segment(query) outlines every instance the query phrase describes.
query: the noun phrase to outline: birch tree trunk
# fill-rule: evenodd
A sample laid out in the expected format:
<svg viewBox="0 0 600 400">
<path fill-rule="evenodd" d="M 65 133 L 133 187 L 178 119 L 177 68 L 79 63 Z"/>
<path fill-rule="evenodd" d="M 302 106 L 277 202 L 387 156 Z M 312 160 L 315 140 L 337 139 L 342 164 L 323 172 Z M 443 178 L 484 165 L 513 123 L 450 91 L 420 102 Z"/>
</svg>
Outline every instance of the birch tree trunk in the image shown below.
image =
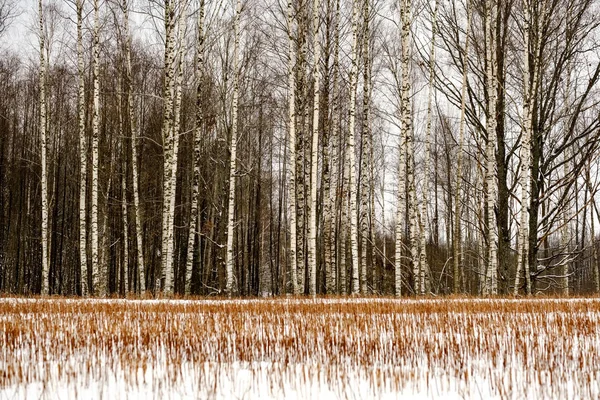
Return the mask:
<svg viewBox="0 0 600 400">
<path fill-rule="evenodd" d="M 486 124 L 487 139 L 486 148 L 486 175 L 487 193 L 486 197 L 487 211 L 488 246 L 488 264 L 486 270 L 483 291 L 483 295 L 493 295 L 497 294 L 497 281 L 498 261 L 497 257 L 498 241 L 498 232 L 495 214 L 498 196 L 496 174 L 496 159 L 495 155 L 496 147 L 496 105 L 497 97 L 496 80 L 495 33 L 492 25 L 495 20 L 495 0 L 486 0 L 485 28 L 486 32 L 486 80 L 488 91 L 488 112 Z"/>
<path fill-rule="evenodd" d="M 319 66 L 321 55 L 321 50 L 319 33 L 320 1 L 314 0 L 313 5 L 313 47 L 314 51 L 313 66 L 313 121 L 312 132 L 311 155 L 310 199 L 309 218 L 308 267 L 309 265 L 309 294 L 313 296 L 316 295 L 317 255 L 317 183 L 318 155 L 319 131 L 320 79 Z"/>
<path fill-rule="evenodd" d="M 175 65 L 176 52 L 175 45 L 175 6 L 172 0 L 165 0 L 165 47 L 164 66 L 165 70 L 164 74 L 163 99 L 164 103 L 163 112 L 163 124 L 162 128 L 164 160 L 163 175 L 162 233 L 161 248 L 161 265 L 160 272 L 156 277 L 164 277 L 165 281 L 165 289 L 169 291 L 172 279 L 170 268 L 171 255 L 169 251 L 171 224 L 171 217 L 170 213 L 171 203 L 172 181 L 171 177 L 174 169 L 174 132 L 173 128 L 174 112 L 174 86 L 173 81 L 176 70 Z M 157 290 L 161 287 L 159 283 Z"/>
<path fill-rule="evenodd" d="M 400 101 L 401 137 L 401 146 L 399 160 L 398 212 L 396 224 L 396 274 L 395 283 L 397 296 L 401 295 L 401 269 L 402 247 L 402 220 L 404 216 L 404 194 L 408 195 L 409 221 L 410 227 L 409 231 L 411 244 L 411 258 L 414 263 L 418 253 L 417 247 L 418 243 L 414 234 L 416 227 L 416 214 L 414 204 L 415 199 L 413 170 L 411 166 L 411 154 L 413 150 L 412 141 L 412 122 L 410 104 L 410 93 L 411 89 L 410 74 L 410 48 L 411 44 L 410 29 L 410 16 L 411 0 L 402 0 L 400 8 L 401 18 L 401 40 L 402 44 L 401 57 L 401 97 Z M 408 184 L 408 194 L 405 186 L 406 180 Z"/>
<path fill-rule="evenodd" d="M 94 294 L 100 296 L 105 296 L 107 291 L 107 277 L 104 263 L 99 263 L 99 246 L 98 223 L 98 197 L 99 183 L 98 179 L 99 159 L 99 113 L 100 103 L 99 70 L 99 7 L 99 0 L 94 0 L 94 13 L 93 48 L 92 47 L 93 55 L 93 105 L 92 128 L 92 177 L 91 232 L 92 262 L 92 277 Z"/>
<path fill-rule="evenodd" d="M 186 294 L 191 293 L 191 288 L 193 257 L 195 239 L 197 236 L 199 191 L 200 169 L 200 160 L 202 143 L 201 138 L 203 125 L 202 96 L 204 80 L 204 45 L 205 41 L 204 26 L 205 0 L 200 0 L 198 13 L 197 28 L 196 61 L 196 107 L 195 112 L 196 124 L 193 136 L 194 147 L 193 154 L 193 172 L 189 230 L 187 244 L 186 264 L 185 268 L 186 272 Z"/>
<path fill-rule="evenodd" d="M 133 77 L 131 59 L 131 35 L 129 27 L 128 4 L 128 0 L 123 0 L 122 4 L 122 8 L 124 23 L 124 33 L 126 38 L 125 45 L 126 69 L 127 91 L 128 114 L 131 132 L 132 160 L 132 181 L 135 221 L 135 235 L 138 272 L 137 278 L 139 291 L 143 294 L 146 290 L 145 279 L 145 269 L 143 247 L 141 212 L 139 196 L 139 186 L 138 161 L 137 142 L 139 125 L 136 120 L 135 115 L 135 109 L 133 93 Z"/>
<path fill-rule="evenodd" d="M 298 102 L 295 115 L 297 124 L 296 137 L 296 177 L 295 181 L 296 191 L 296 207 L 297 213 L 296 217 L 297 227 L 296 235 L 297 241 L 296 250 L 297 258 L 297 276 L 299 293 L 305 293 L 306 257 L 307 253 L 305 249 L 307 243 L 306 230 L 307 225 L 306 221 L 307 217 L 306 211 L 307 203 L 306 193 L 307 189 L 306 164 L 306 142 L 308 135 L 308 94 L 307 75 L 305 70 L 305 66 L 307 62 L 307 31 L 308 17 L 306 16 L 308 8 L 303 0 L 300 0 L 297 12 L 298 21 L 297 46 L 298 56 L 296 60 L 296 90 Z"/>
<path fill-rule="evenodd" d="M 395 259 L 394 263 L 395 273 L 394 275 L 395 279 L 394 284 L 396 297 L 400 297 L 402 293 L 402 265 L 403 243 L 404 224 L 403 223 L 405 216 L 405 194 L 406 190 L 405 183 L 405 156 L 406 152 L 405 143 L 405 138 L 401 133 L 399 146 L 398 167 L 398 179 L 397 204 L 395 234 Z"/>
<path fill-rule="evenodd" d="M 338 266 L 336 262 L 336 248 L 335 244 L 339 242 L 334 236 L 334 219 L 332 207 L 334 203 L 332 200 L 337 198 L 337 193 L 338 181 L 333 181 L 338 175 L 338 157 L 339 151 L 334 150 L 339 142 L 339 129 L 340 125 L 338 88 L 339 84 L 339 30 L 340 8 L 340 0 L 335 0 L 334 29 L 334 50 L 333 71 L 332 94 L 332 116 L 330 149 L 329 153 L 331 156 L 331 167 L 329 187 L 329 192 L 324 194 L 325 198 L 324 202 L 324 237 L 325 245 L 326 289 L 327 294 L 331 294 L 336 293 L 337 285 L 336 268 Z M 339 233 L 343 236 L 343 231 Z M 339 203 L 335 200 L 335 204 Z"/>
<path fill-rule="evenodd" d="M 123 249 L 122 272 L 123 281 L 118 287 L 123 286 L 124 293 L 129 293 L 129 287 L 129 234 L 128 208 L 127 201 L 127 168 L 126 155 L 127 147 L 125 142 L 126 138 L 124 138 L 122 150 L 122 168 L 121 185 L 122 197 L 121 201 L 122 207 L 123 235 Z"/>
<path fill-rule="evenodd" d="M 431 142 L 431 136 L 433 112 L 433 105 L 432 103 L 435 84 L 435 44 L 437 25 L 438 0 L 436 0 L 433 13 L 432 24 L 432 31 L 431 44 L 429 58 L 429 82 L 427 106 L 426 136 L 425 141 L 425 157 L 423 183 L 423 192 L 421 202 L 421 217 L 423 221 L 423 228 L 421 229 L 419 266 L 420 274 L 420 294 L 423 295 L 427 292 L 426 275 L 429 268 L 427 261 L 427 254 L 426 250 L 428 234 L 428 205 L 429 183 L 430 164 Z"/>
<path fill-rule="evenodd" d="M 532 37 L 531 2 L 527 0 L 524 5 L 524 17 L 525 21 L 524 34 L 523 75 L 523 124 L 520 149 L 521 171 L 519 178 L 520 188 L 520 222 L 518 238 L 517 265 L 514 292 L 516 296 L 521 286 L 521 275 L 525 273 L 526 293 L 531 295 L 531 287 L 529 269 L 529 215 L 531 163 L 531 141 L 533 126 L 533 111 L 535 95 L 537 84 L 537 45 L 532 48 L 530 38 Z M 533 67 L 530 62 L 530 57 L 533 52 Z M 531 72 L 533 68 L 533 79 L 531 79 Z"/>
<path fill-rule="evenodd" d="M 468 33 L 470 28 L 471 18 L 471 8 L 468 0 L 466 2 L 467 21 L 465 32 L 465 44 L 463 54 L 463 64 L 461 94 L 461 106 L 459 128 L 459 145 L 457 153 L 457 175 L 455 187 L 453 247 L 453 291 L 456 295 L 461 292 L 461 281 L 462 251 L 461 247 L 462 241 L 461 218 L 462 212 L 462 206 L 461 191 L 463 176 L 463 160 L 464 150 L 466 111 L 468 76 L 469 69 L 468 65 L 469 47 L 469 38 Z"/>
<path fill-rule="evenodd" d="M 45 54 L 46 48 L 43 11 L 43 1 L 39 0 L 38 4 L 39 12 L 40 57 L 39 76 L 39 99 L 40 117 L 39 124 L 41 152 L 41 190 L 42 198 L 41 202 L 42 224 L 41 231 L 42 239 L 42 262 L 41 285 L 41 293 L 45 295 L 49 294 L 49 267 L 48 232 L 49 228 L 48 213 L 48 202 L 47 161 L 47 134 L 46 130 L 47 126 L 46 105 L 46 65 Z"/>
<path fill-rule="evenodd" d="M 87 175 L 87 144 L 85 128 L 85 97 L 84 74 L 83 35 L 83 0 L 77 0 L 76 4 L 77 22 L 77 55 L 78 77 L 78 122 L 79 144 L 80 173 L 79 200 L 79 244 L 81 291 L 84 296 L 92 292 L 87 279 L 87 234 L 86 197 Z"/>
<path fill-rule="evenodd" d="M 370 187 L 372 183 L 370 180 L 370 172 L 372 168 L 370 161 L 372 142 L 370 126 L 370 91 L 371 87 L 370 76 L 371 70 L 369 49 L 370 43 L 370 29 L 369 25 L 370 11 L 369 0 L 364 0 L 362 5 L 363 21 L 363 33 L 362 50 L 364 63 L 363 76 L 363 115 L 362 138 L 361 177 L 361 186 L 360 190 L 361 200 L 360 216 L 361 234 L 360 277 L 360 290 L 361 294 L 367 294 L 367 252 L 369 236 L 369 203 Z"/>
<path fill-rule="evenodd" d="M 288 127 L 288 167 L 287 165 L 288 194 L 287 199 L 288 219 L 290 235 L 289 239 L 290 243 L 289 255 L 292 290 L 294 295 L 300 295 L 300 288 L 298 282 L 297 259 L 297 224 L 296 185 L 296 110 L 295 112 L 296 98 L 295 93 L 296 89 L 295 72 L 295 55 L 293 33 L 293 16 L 294 12 L 292 0 L 288 0 L 287 9 L 288 51 Z"/>
<path fill-rule="evenodd" d="M 358 49 L 359 9 L 358 0 L 353 0 L 352 13 L 352 40 L 350 82 L 349 132 L 348 137 L 347 149 L 349 160 L 349 184 L 350 206 L 350 229 L 351 255 L 352 259 L 351 268 L 351 294 L 355 295 L 359 293 L 359 268 L 357 212 L 356 186 L 355 161 L 356 157 L 355 152 L 355 130 L 356 108 L 357 77 L 358 71 Z"/>
<path fill-rule="evenodd" d="M 179 17 L 178 38 L 178 42 L 180 46 L 178 53 L 178 60 L 176 63 L 177 76 L 174 90 L 175 96 L 173 110 L 172 142 L 173 144 L 172 148 L 170 172 L 169 195 L 168 199 L 169 205 L 167 256 L 165 267 L 165 289 L 167 293 L 174 293 L 174 276 L 175 272 L 174 255 L 174 230 L 175 208 L 179 142 L 179 137 L 181 114 L 182 91 L 183 71 L 184 45 L 183 41 L 184 31 L 183 25 L 184 21 L 185 10 L 182 9 Z"/>
<path fill-rule="evenodd" d="M 241 0 L 236 0 L 236 7 L 234 23 L 234 71 L 233 94 L 231 141 L 230 161 L 228 203 L 227 246 L 226 251 L 226 292 L 230 297 L 233 293 L 233 245 L 235 217 L 235 188 L 236 168 L 237 146 L 238 108 L 239 82 L 239 47 L 240 33 L 239 22 L 241 10 Z"/>
</svg>

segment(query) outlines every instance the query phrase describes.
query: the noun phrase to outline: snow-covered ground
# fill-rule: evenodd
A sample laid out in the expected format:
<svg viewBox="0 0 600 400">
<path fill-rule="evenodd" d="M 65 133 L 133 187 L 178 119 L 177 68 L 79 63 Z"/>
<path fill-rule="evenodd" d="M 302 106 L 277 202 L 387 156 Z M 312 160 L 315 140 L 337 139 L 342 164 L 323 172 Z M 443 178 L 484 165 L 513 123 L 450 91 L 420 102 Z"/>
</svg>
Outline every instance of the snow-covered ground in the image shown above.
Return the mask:
<svg viewBox="0 0 600 400">
<path fill-rule="evenodd" d="M 472 299 L 420 300 L 374 299 L 176 300 L 120 300 L 24 299 L 0 298 L 0 399 L 420 399 L 436 398 L 453 399 L 587 399 L 600 398 L 600 299 L 476 300 Z"/>
</svg>

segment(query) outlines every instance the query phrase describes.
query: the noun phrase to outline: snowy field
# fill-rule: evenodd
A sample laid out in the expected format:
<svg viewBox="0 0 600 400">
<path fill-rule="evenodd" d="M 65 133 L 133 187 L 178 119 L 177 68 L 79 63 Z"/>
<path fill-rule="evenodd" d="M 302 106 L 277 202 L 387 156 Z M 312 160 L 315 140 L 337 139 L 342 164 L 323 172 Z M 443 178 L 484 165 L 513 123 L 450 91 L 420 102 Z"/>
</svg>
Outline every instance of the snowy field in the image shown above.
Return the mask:
<svg viewBox="0 0 600 400">
<path fill-rule="evenodd" d="M 196 300 L 89 300 L 0 298 L 0 399 L 408 399 L 444 398 L 450 399 L 591 399 L 600 397 L 600 299 L 475 300 L 471 299 L 430 300 L 356 299 Z"/>
</svg>

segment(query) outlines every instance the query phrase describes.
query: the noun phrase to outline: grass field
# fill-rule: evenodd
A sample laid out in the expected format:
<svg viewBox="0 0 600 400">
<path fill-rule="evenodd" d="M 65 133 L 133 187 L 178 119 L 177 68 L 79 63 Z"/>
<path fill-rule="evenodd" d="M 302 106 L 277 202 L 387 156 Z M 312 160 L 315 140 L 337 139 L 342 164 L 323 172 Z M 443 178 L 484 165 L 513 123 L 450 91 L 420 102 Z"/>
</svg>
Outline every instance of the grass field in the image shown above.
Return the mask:
<svg viewBox="0 0 600 400">
<path fill-rule="evenodd" d="M 489 300 L 475 299 L 409 300 L 352 298 L 249 300 L 94 300 L 2 298 L 0 302 L 0 399 L 58 398 L 107 399 L 145 398 L 284 399 L 381 399 L 461 398 L 554 399 L 591 399 L 600 397 L 600 299 L 573 299 Z"/>
</svg>

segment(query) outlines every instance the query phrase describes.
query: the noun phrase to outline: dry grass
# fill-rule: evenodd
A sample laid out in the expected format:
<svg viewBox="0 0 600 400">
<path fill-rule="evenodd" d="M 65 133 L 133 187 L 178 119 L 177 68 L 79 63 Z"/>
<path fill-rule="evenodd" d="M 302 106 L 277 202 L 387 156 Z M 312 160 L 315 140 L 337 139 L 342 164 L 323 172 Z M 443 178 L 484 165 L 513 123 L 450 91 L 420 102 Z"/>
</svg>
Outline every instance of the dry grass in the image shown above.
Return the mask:
<svg viewBox="0 0 600 400">
<path fill-rule="evenodd" d="M 169 301 L 34 299 L 0 299 L 0 398 L 59 394 L 67 398 L 119 398 L 135 392 L 157 397 L 242 398 L 314 398 L 318 397 L 361 398 L 401 397 L 410 394 L 464 398 L 597 398 L 600 394 L 600 299 L 479 300 L 475 299 L 413 300 L 374 299 L 310 299 Z"/>
</svg>

